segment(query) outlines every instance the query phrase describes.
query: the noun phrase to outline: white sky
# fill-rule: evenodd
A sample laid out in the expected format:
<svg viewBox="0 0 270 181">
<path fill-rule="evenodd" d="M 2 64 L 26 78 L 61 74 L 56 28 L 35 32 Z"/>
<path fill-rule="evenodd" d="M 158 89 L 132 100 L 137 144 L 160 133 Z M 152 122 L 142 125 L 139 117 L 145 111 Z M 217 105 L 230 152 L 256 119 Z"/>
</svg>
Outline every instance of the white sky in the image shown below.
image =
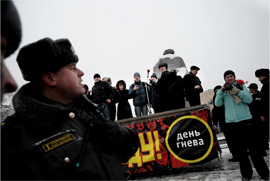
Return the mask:
<svg viewBox="0 0 270 181">
<path fill-rule="evenodd" d="M 79 58 L 78 68 L 84 71 L 83 82 L 91 88 L 94 82 L 93 75 L 98 72 L 102 77 L 111 77 L 113 84 L 122 79 L 126 81 L 128 87 L 133 81 L 133 72 L 140 72 L 143 81 L 146 81 L 147 68 L 151 70 L 150 75 L 153 71 L 153 67 L 166 49 L 173 48 L 176 54 L 183 58 L 188 69 L 194 64 L 202 69 L 197 73 L 201 80 L 204 90 L 213 89 L 216 85 L 224 83 L 223 74 L 228 69 L 235 71 L 236 77 L 250 83 L 257 83 L 260 89 L 261 84 L 254 75 L 255 70 L 261 68 L 269 68 L 269 0 L 162 0 L 156 1 L 142 0 L 137 1 L 129 0 L 124 1 L 86 0 L 14 0 L 21 18 L 23 31 L 22 41 L 19 47 L 46 37 L 54 39 L 67 38 L 71 41 Z M 20 88 L 25 82 L 16 62 L 17 51 L 5 61 Z"/>
</svg>

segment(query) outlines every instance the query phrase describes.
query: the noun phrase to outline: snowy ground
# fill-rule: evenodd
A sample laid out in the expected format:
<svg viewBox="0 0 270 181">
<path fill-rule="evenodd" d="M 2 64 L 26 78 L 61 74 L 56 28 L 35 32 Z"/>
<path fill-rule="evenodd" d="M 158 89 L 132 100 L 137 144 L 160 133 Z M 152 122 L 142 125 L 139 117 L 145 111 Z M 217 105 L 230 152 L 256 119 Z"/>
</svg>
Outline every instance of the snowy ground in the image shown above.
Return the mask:
<svg viewBox="0 0 270 181">
<path fill-rule="evenodd" d="M 227 162 L 231 157 L 228 148 L 224 148 L 222 151 L 220 160 L 216 159 L 204 164 L 194 166 L 178 168 L 163 170 L 165 171 L 154 172 L 145 176 L 141 176 L 139 175 L 130 179 L 134 180 L 140 180 L 151 181 L 155 180 L 162 181 L 234 181 L 241 180 L 240 168 L 238 162 Z M 254 168 L 253 171 L 253 175 L 252 180 L 262 180 Z M 265 158 L 269 168 L 269 149 Z"/>
</svg>

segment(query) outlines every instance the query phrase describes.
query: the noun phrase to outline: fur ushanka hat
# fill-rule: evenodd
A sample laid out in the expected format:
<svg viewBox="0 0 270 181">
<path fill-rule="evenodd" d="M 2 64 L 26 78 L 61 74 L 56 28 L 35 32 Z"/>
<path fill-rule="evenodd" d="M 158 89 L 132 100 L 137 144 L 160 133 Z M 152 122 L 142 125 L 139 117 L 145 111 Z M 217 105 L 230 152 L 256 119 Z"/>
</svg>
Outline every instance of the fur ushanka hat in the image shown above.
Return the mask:
<svg viewBox="0 0 270 181">
<path fill-rule="evenodd" d="M 26 81 L 36 82 L 40 81 L 43 73 L 48 72 L 56 72 L 62 67 L 71 63 L 78 63 L 78 58 L 76 54 L 72 45 L 68 39 L 59 39 L 54 41 L 50 38 L 45 38 L 35 42 L 27 45 L 20 49 L 19 53 L 17 57 L 17 62 L 21 70 L 23 77 Z"/>
</svg>

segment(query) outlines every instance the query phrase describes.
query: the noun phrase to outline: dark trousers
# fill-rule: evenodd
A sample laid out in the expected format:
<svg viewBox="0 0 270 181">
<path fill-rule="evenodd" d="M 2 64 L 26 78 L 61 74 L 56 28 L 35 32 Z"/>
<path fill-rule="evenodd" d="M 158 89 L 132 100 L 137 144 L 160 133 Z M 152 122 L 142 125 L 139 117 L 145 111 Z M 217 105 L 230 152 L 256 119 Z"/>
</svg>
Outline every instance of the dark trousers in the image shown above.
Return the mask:
<svg viewBox="0 0 270 181">
<path fill-rule="evenodd" d="M 247 150 L 249 150 L 249 153 L 254 166 L 256 170 L 261 177 L 269 177 L 269 170 L 262 153 L 262 150 L 258 148 L 256 144 L 257 138 L 256 134 L 259 134 L 254 131 L 254 127 L 252 123 L 252 120 L 246 120 L 236 123 L 227 123 L 228 132 L 233 139 L 232 142 L 234 149 L 234 154 L 239 158 L 242 177 L 247 177 L 251 178 L 252 176 L 252 167 L 248 157 Z"/>
</svg>

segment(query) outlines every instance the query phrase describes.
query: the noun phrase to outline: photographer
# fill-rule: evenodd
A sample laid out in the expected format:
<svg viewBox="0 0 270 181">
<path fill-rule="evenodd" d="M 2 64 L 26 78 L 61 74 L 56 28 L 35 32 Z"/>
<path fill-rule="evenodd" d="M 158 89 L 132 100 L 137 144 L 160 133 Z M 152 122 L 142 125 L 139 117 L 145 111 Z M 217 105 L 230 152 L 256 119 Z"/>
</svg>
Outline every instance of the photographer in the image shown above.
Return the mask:
<svg viewBox="0 0 270 181">
<path fill-rule="evenodd" d="M 234 153 L 237 158 L 239 158 L 241 174 L 242 174 L 243 180 L 250 180 L 252 177 L 252 167 L 248 157 L 247 150 L 249 150 L 249 153 L 254 166 L 259 174 L 263 179 L 267 179 L 269 176 L 269 170 L 265 161 L 262 154 L 263 152 L 258 148 L 256 144 L 257 140 L 257 135 L 252 124 L 252 117 L 247 104 L 252 103 L 252 97 L 246 87 L 243 85 L 238 84 L 235 78 L 235 73 L 231 70 L 229 70 L 224 73 L 224 78 L 226 83 L 218 90 L 215 101 L 215 105 L 219 107 L 223 105 L 225 106 L 225 114 L 226 122 L 230 139 L 234 148 Z"/>
<path fill-rule="evenodd" d="M 146 84 L 145 82 L 141 82 L 140 78 L 140 74 L 137 72 L 135 72 L 134 75 L 134 83 L 130 85 L 129 92 L 129 96 L 133 97 L 133 104 L 135 108 L 135 113 L 137 117 L 144 115 L 147 115 L 147 98 L 145 84 Z"/>
</svg>

